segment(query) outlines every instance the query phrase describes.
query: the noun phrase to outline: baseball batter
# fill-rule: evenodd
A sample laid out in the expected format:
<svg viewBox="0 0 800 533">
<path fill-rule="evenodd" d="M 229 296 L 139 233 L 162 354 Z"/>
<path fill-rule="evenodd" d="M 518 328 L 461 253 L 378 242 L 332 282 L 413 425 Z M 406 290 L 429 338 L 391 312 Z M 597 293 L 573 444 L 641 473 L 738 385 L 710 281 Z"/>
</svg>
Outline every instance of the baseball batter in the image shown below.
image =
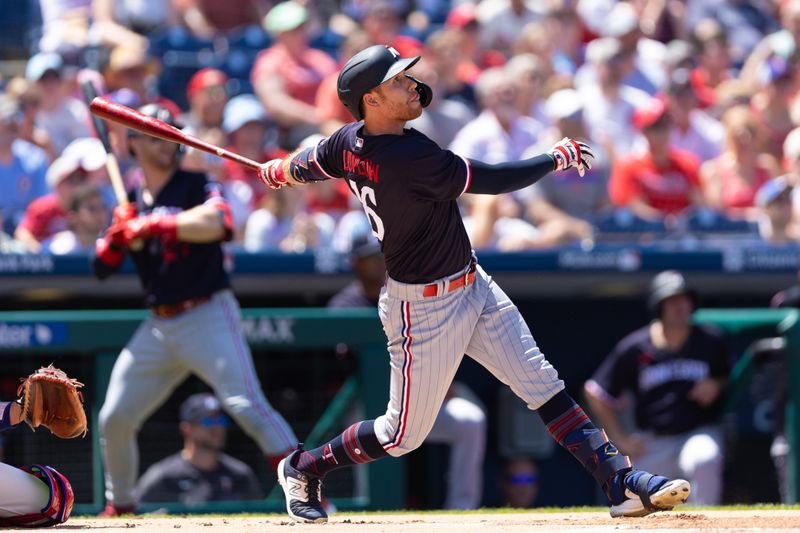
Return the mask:
<svg viewBox="0 0 800 533">
<path fill-rule="evenodd" d="M 126 254 L 130 252 L 145 293 L 145 303 L 151 312 L 119 355 L 112 372 L 104 404 L 98 417 L 105 471 L 107 506 L 105 516 L 134 511 L 134 488 L 139 467 L 136 434 L 142 423 L 190 373 L 194 373 L 214 389 L 224 408 L 257 443 L 273 466 L 296 446 L 298 440 L 285 420 L 265 399 L 240 327 L 240 308 L 231 291 L 221 241 L 230 239 L 232 230 L 230 210 L 221 193 L 221 184 L 208 181 L 204 175 L 178 169 L 178 145 L 131 132 L 130 145 L 143 170 L 143 185 L 129 195 L 134 209 L 116 209 L 114 223 L 96 243 L 95 274 L 102 279 L 119 269 Z M 174 125 L 174 117 L 164 108 L 151 104 L 139 109 L 144 113 Z"/>
<path fill-rule="evenodd" d="M 400 456 L 418 447 L 429 433 L 464 352 L 482 364 L 539 413 L 553 437 L 582 463 L 603 489 L 610 502 L 612 516 L 640 516 L 679 505 L 687 499 L 691 488 L 686 480 L 671 480 L 632 468 L 629 458 L 621 454 L 564 389 L 564 383 L 539 349 L 521 315 L 505 293 L 476 262 L 455 200 L 464 193 L 498 194 L 526 187 L 553 171 L 576 167 L 581 175 L 593 159 L 589 146 L 566 137 L 548 152 L 528 160 L 492 165 L 465 159 L 443 149 L 414 129 L 405 129 L 405 122 L 417 118 L 433 96 L 431 88 L 406 73 L 419 58 L 403 58 L 391 47 L 376 45 L 359 52 L 345 64 L 338 78 L 339 98 L 358 121 L 343 127 L 314 147 L 300 150 L 283 160 L 272 160 L 262 165 L 262 179 L 273 188 L 331 179 L 345 179 L 354 195 L 359 199 L 385 254 L 388 277 L 379 302 L 379 313 L 388 340 L 391 374 L 387 411 L 376 419 L 356 423 L 318 449 L 297 450 L 278 465 L 278 479 L 284 490 L 288 514 L 297 521 L 324 522 L 328 519 L 320 503 L 321 481 L 327 472 L 344 466 L 367 463 L 386 456 Z"/>
<path fill-rule="evenodd" d="M 74 501 L 72 489 L 68 479 L 51 467 L 42 465 L 35 465 L 18 469 L 0 461 L 0 523 L 0 527 L 46 527 L 65 522 L 69 518 Z M 11 429 L 22 421 L 21 408 L 17 402 L 0 402 L 0 432 Z"/>
</svg>

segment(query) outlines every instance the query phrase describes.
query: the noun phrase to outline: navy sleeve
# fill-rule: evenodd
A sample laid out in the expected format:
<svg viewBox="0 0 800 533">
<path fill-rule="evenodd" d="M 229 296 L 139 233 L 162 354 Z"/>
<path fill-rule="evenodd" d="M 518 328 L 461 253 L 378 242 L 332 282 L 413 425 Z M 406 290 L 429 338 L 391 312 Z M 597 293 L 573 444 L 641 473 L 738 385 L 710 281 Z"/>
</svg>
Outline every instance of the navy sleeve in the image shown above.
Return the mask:
<svg viewBox="0 0 800 533">
<path fill-rule="evenodd" d="M 501 194 L 521 189 L 533 184 L 554 170 L 554 162 L 552 157 L 546 153 L 532 158 L 521 161 L 514 161 L 496 164 L 489 164 L 474 160 L 470 160 L 472 171 L 471 181 L 466 192 L 477 194 Z"/>
<path fill-rule="evenodd" d="M 341 128 L 329 137 L 321 140 L 309 154 L 308 163 L 308 171 L 313 174 L 316 180 L 334 179 L 344 175 L 343 155 L 345 135 L 344 128 Z"/>
<path fill-rule="evenodd" d="M 5 431 L 14 427 L 10 422 L 10 414 L 11 402 L 0 402 L 0 432 Z"/>
<path fill-rule="evenodd" d="M 416 157 L 411 156 L 407 164 L 409 176 L 409 184 L 411 193 L 419 199 L 438 201 L 444 201 L 455 200 L 465 192 L 470 184 L 471 171 L 469 161 L 448 150 L 443 150 L 432 141 L 425 139 L 426 142 L 419 142 L 419 148 L 415 150 Z"/>
</svg>

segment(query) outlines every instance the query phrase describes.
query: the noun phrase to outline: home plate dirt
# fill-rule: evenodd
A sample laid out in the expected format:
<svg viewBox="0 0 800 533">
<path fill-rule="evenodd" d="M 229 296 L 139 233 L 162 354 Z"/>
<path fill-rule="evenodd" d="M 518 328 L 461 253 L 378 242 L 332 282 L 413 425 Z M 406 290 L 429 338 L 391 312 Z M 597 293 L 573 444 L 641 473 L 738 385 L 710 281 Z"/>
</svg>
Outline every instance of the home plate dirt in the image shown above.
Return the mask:
<svg viewBox="0 0 800 533">
<path fill-rule="evenodd" d="M 723 511 L 690 510 L 678 512 L 659 513 L 641 518 L 610 518 L 607 513 L 593 512 L 535 513 L 537 512 L 454 514 L 449 513 L 385 514 L 336 513 L 327 524 L 297 524 L 282 516 L 266 515 L 260 517 L 144 516 L 110 519 L 88 518 L 74 518 L 54 529 L 40 530 L 54 533 L 59 530 L 96 530 L 105 533 L 187 533 L 191 532 L 222 533 L 308 532 L 327 533 L 403 533 L 408 532 L 431 533 L 449 532 L 466 533 L 524 532 L 593 533 L 618 533 L 626 531 L 664 533 L 674 531 L 686 532 L 693 531 L 778 532 L 800 531 L 800 510 L 729 510 Z"/>
</svg>

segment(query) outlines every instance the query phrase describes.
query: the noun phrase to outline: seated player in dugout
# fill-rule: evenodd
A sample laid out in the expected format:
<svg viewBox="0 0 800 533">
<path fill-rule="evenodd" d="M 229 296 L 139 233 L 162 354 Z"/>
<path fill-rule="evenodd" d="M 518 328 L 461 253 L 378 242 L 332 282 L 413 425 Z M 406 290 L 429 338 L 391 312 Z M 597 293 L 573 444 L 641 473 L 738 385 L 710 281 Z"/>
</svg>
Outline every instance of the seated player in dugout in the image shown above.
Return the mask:
<svg viewBox="0 0 800 533">
<path fill-rule="evenodd" d="M 296 521 L 321 523 L 328 520 L 320 501 L 322 479 L 329 471 L 350 465 L 363 464 L 388 456 L 399 457 L 421 446 L 430 430 L 463 355 L 472 357 L 505 383 L 540 416 L 553 438 L 577 459 L 602 488 L 609 501 L 612 516 L 642 516 L 684 503 L 691 492 L 689 481 L 669 478 L 634 469 L 629 458 L 620 452 L 565 391 L 565 385 L 537 345 L 519 310 L 479 264 L 472 250 L 455 200 L 463 194 L 500 194 L 529 186 L 552 172 L 575 168 L 582 175 L 594 159 L 590 147 L 576 139 L 564 138 L 545 153 L 523 160 L 492 165 L 454 155 L 414 129 L 405 129 L 406 122 L 418 118 L 433 96 L 431 88 L 407 73 L 420 57 L 404 58 L 390 46 L 374 45 L 353 56 L 342 68 L 337 82 L 339 98 L 356 119 L 313 146 L 261 165 L 262 180 L 272 188 L 343 178 L 361 203 L 384 253 L 388 276 L 379 301 L 379 315 L 388 340 L 391 370 L 389 400 L 386 412 L 375 419 L 358 422 L 315 450 L 298 449 L 278 464 L 278 479 L 284 490 L 288 514 Z"/>
<path fill-rule="evenodd" d="M 52 467 L 38 464 L 19 468 L 0 462 L 0 527 L 48 527 L 66 522 L 71 513 L 74 501 L 73 490 L 67 478 Z M 18 402 L 0 402 L 0 433 L 10 429 L 23 422 L 22 409 Z"/>
<path fill-rule="evenodd" d="M 224 413 L 221 402 L 211 393 L 199 393 L 190 396 L 182 403 L 179 412 L 179 429 L 184 441 L 182 449 L 150 466 L 140 479 L 136 489 L 138 502 L 179 502 L 187 504 L 197 504 L 212 501 L 231 501 L 264 499 L 264 493 L 252 469 L 245 463 L 223 453 L 225 447 L 230 420 Z"/>
</svg>

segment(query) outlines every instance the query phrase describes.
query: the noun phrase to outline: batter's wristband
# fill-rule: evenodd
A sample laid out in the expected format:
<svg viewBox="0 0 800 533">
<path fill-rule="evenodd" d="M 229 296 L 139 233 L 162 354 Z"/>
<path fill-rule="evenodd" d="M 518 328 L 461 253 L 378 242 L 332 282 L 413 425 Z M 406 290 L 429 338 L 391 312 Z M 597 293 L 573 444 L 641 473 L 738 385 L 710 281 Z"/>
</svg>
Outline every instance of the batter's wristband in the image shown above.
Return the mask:
<svg viewBox="0 0 800 533">
<path fill-rule="evenodd" d="M 158 215 L 151 220 L 151 233 L 154 235 L 159 235 L 163 237 L 167 240 L 177 240 L 177 215 Z"/>
<path fill-rule="evenodd" d="M 106 265 L 112 267 L 117 268 L 123 263 L 125 256 L 125 250 L 106 239 L 98 239 L 95 250 L 98 259 Z"/>
</svg>

